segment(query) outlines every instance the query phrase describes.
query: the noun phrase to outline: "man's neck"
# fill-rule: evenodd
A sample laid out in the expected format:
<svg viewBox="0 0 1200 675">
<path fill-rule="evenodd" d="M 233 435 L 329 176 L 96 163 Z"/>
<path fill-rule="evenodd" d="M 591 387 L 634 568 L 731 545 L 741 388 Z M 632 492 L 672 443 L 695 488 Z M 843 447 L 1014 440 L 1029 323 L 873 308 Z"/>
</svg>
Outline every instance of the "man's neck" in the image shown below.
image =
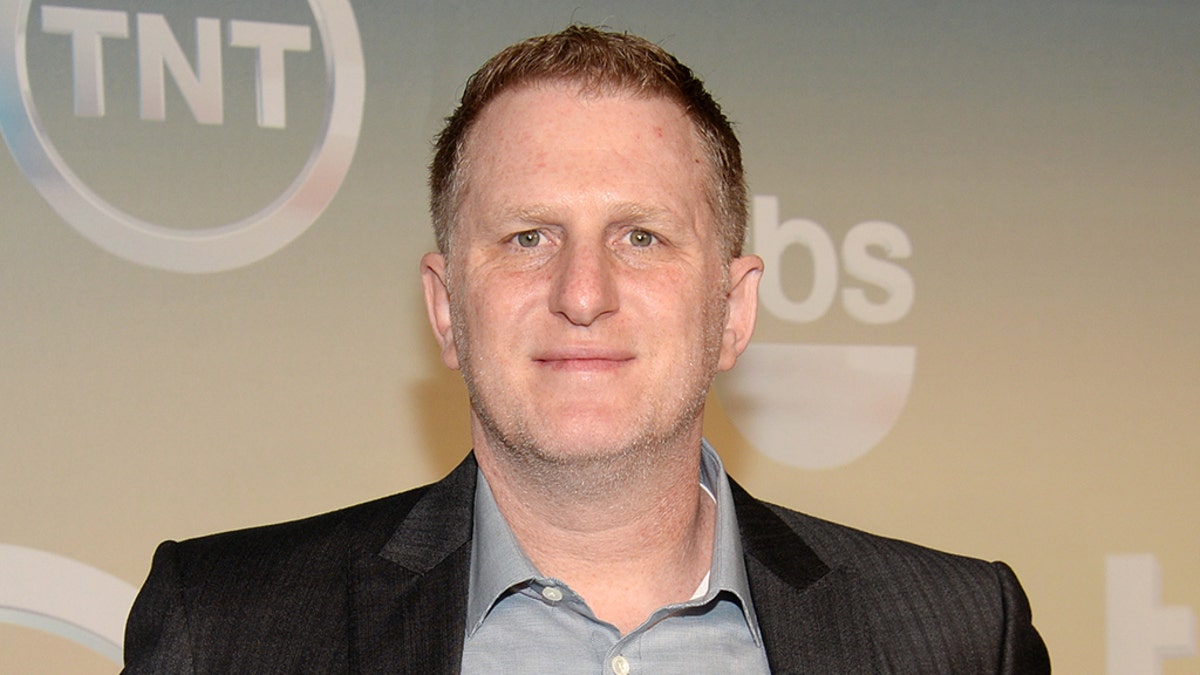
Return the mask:
<svg viewBox="0 0 1200 675">
<path fill-rule="evenodd" d="M 477 458 L 498 506 L 522 549 L 542 574 L 562 580 L 585 599 L 596 616 L 615 625 L 623 634 L 633 630 L 661 606 L 689 599 L 710 568 L 715 527 L 715 505 L 699 486 L 700 443 L 698 435 L 692 447 L 657 453 L 657 466 L 636 468 L 610 466 L 586 488 L 578 483 L 588 478 L 577 473 L 556 479 L 543 467 L 533 473 L 485 445 L 477 444 Z"/>
</svg>

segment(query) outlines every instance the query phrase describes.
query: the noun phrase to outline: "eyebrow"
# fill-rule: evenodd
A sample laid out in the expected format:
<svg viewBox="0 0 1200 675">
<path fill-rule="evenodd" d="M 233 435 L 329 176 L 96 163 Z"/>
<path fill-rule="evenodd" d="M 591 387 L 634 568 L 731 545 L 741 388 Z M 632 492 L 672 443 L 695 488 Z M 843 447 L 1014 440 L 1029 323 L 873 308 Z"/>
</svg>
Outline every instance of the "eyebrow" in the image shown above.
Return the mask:
<svg viewBox="0 0 1200 675">
<path fill-rule="evenodd" d="M 632 202 L 619 202 L 609 206 L 609 219 L 615 223 L 632 224 L 662 220 L 671 216 L 669 209 Z M 562 219 L 557 216 L 559 208 L 546 204 L 536 204 L 532 205 L 502 209 L 498 215 L 502 222 L 518 222 L 534 224 L 552 224 Z"/>
</svg>

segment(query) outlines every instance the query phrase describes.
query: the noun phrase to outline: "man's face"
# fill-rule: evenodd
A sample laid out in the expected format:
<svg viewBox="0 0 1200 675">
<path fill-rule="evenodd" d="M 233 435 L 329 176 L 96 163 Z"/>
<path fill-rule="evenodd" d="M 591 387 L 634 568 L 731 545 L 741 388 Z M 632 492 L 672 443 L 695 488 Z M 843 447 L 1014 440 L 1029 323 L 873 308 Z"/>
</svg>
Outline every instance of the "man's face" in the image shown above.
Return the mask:
<svg viewBox="0 0 1200 675">
<path fill-rule="evenodd" d="M 569 85 L 524 87 L 501 95 L 489 105 L 472 131 L 466 149 L 467 181 L 448 261 L 434 253 L 426 257 L 422 270 L 431 317 L 448 366 L 462 369 L 471 397 L 476 451 L 514 449 L 558 461 L 604 457 L 667 442 L 698 443 L 704 399 L 716 370 L 730 367 L 747 342 L 754 320 L 755 290 L 761 262 L 753 257 L 736 259 L 726 275 L 705 190 L 708 167 L 690 123 L 679 106 L 669 100 L 618 95 L 581 96 Z"/>
</svg>

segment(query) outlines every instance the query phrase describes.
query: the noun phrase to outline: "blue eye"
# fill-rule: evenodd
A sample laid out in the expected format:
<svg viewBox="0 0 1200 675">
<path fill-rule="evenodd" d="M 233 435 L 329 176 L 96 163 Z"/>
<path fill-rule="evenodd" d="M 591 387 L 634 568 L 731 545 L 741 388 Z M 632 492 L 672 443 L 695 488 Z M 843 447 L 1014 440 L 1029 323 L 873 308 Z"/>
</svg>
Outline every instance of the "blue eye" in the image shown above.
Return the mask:
<svg viewBox="0 0 1200 675">
<path fill-rule="evenodd" d="M 630 244 L 635 247 L 648 247 L 654 243 L 655 239 L 654 235 L 643 230 L 634 230 L 628 234 Z"/>
<path fill-rule="evenodd" d="M 519 246 L 527 248 L 532 248 L 537 246 L 540 242 L 541 236 L 539 232 L 535 230 L 532 230 L 519 233 L 514 237 Z"/>
</svg>

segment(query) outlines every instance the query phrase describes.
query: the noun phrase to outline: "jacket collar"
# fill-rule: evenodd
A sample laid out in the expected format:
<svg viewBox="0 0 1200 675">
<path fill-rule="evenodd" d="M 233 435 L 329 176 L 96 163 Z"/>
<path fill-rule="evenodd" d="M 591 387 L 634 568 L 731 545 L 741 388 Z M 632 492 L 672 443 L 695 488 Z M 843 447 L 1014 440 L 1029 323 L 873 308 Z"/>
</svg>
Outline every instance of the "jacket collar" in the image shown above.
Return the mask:
<svg viewBox="0 0 1200 675">
<path fill-rule="evenodd" d="M 473 496 L 476 478 L 476 463 L 472 453 L 448 477 L 426 488 L 377 555 L 368 553 L 351 562 L 350 587 L 352 614 L 349 624 L 350 672 L 380 672 L 424 674 L 458 672 L 461 661 L 467 600 Z"/>
<path fill-rule="evenodd" d="M 870 637 L 863 631 L 868 622 L 860 614 L 854 571 L 839 567 L 830 568 L 798 533 L 767 505 L 751 496 L 732 479 L 731 487 L 737 512 L 750 586 L 772 673 L 872 672 Z"/>
</svg>

